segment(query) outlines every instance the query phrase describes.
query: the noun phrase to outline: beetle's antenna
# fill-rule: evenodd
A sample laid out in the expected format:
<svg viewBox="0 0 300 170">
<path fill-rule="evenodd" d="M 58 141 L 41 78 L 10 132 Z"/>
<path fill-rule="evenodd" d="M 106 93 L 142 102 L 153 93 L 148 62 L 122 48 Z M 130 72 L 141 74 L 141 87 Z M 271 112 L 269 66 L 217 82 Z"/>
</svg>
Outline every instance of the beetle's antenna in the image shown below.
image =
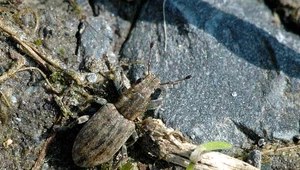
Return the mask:
<svg viewBox="0 0 300 170">
<path fill-rule="evenodd" d="M 75 37 L 76 35 L 77 41 L 77 46 L 75 52 L 76 55 L 78 55 L 80 49 L 79 49 L 82 44 L 81 38 L 82 40 L 82 35 L 88 26 L 93 32 L 90 32 L 90 33 L 93 37 L 97 43 L 102 43 L 99 40 L 99 31 L 87 21 L 87 17 L 85 15 L 81 15 L 80 24 L 79 22 L 78 28 L 78 32 L 77 30 Z M 106 37 L 108 37 L 110 39 L 107 35 Z"/>
<path fill-rule="evenodd" d="M 94 31 L 98 34 L 99 32 L 94 28 L 96 27 L 94 27 L 85 19 L 82 21 L 86 24 Z M 97 42 L 100 43 L 101 43 L 98 39 L 98 37 L 94 34 L 92 32 L 92 35 Z"/>
<path fill-rule="evenodd" d="M 184 78 L 173 81 L 166 82 L 164 83 L 159 84 L 162 85 L 168 85 L 173 84 L 171 85 L 177 84 L 182 81 L 184 81 L 189 79 L 193 76 L 191 75 L 189 75 L 185 77 Z"/>
</svg>

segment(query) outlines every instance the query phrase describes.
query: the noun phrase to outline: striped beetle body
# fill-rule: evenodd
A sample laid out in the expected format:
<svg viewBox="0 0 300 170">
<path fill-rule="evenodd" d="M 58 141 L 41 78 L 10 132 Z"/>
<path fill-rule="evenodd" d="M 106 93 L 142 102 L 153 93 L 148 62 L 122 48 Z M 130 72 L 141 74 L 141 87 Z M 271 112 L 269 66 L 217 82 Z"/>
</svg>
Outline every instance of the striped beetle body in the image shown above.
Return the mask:
<svg viewBox="0 0 300 170">
<path fill-rule="evenodd" d="M 153 75 L 149 74 L 139 83 L 126 90 L 116 103 L 115 105 L 111 104 L 107 104 L 101 107 L 84 126 L 79 133 L 75 140 L 72 151 L 72 157 L 75 163 L 76 164 L 81 167 L 92 167 L 106 162 L 112 159 L 114 155 L 128 139 L 135 130 L 135 125 L 133 121 L 140 115 L 146 111 L 149 102 L 151 98 L 151 94 L 160 86 L 160 80 Z"/>
</svg>

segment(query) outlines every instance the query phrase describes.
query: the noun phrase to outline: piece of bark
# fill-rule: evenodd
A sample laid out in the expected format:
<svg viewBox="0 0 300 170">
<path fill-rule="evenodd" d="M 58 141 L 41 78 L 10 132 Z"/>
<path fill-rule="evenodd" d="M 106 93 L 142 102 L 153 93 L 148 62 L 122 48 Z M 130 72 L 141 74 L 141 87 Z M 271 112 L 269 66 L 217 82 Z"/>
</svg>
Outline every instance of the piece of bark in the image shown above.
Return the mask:
<svg viewBox="0 0 300 170">
<path fill-rule="evenodd" d="M 180 132 L 175 130 L 171 128 L 167 128 L 164 124 L 160 119 L 146 118 L 142 124 L 142 128 L 145 134 L 143 137 L 148 136 L 141 142 L 144 143 L 143 148 L 151 155 L 172 163 L 183 167 L 187 167 L 191 161 L 189 160 L 190 155 L 195 149 L 198 146 L 189 142 Z M 259 169 L 247 163 L 237 159 L 221 153 L 217 152 L 203 152 L 199 157 L 194 169 L 209 170 L 246 170 L 257 170 Z"/>
</svg>

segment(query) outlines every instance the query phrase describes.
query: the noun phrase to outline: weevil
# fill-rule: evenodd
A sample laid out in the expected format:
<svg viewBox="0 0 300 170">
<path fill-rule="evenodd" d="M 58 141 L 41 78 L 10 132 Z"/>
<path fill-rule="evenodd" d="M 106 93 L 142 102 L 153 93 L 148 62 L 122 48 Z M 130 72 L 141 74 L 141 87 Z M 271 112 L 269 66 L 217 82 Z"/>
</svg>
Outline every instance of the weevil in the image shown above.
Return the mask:
<svg viewBox="0 0 300 170">
<path fill-rule="evenodd" d="M 112 159 L 115 154 L 129 138 L 135 129 L 135 125 L 133 121 L 140 115 L 146 111 L 147 106 L 151 99 L 151 95 L 160 85 L 160 81 L 154 74 L 149 74 L 139 83 L 133 86 L 124 92 L 115 104 L 107 104 L 101 107 L 84 126 L 76 137 L 72 151 L 72 157 L 76 165 L 83 167 L 92 167 L 106 162 Z"/>
</svg>

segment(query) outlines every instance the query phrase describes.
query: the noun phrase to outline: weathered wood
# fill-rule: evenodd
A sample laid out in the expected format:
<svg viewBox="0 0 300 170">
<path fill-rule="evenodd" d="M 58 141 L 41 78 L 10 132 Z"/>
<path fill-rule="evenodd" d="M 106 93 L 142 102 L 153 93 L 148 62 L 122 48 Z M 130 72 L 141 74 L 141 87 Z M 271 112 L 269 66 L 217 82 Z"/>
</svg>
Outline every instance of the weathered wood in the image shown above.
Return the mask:
<svg viewBox="0 0 300 170">
<path fill-rule="evenodd" d="M 189 142 L 183 137 L 181 133 L 171 128 L 167 128 L 164 124 L 160 119 L 147 118 L 143 121 L 142 128 L 145 132 L 151 139 L 153 143 L 151 146 L 156 146 L 156 149 L 152 148 L 147 151 L 154 156 L 158 156 L 159 158 L 183 167 L 187 167 L 190 162 L 190 155 L 194 150 L 197 146 Z M 247 163 L 237 159 L 221 153 L 217 152 L 204 152 L 199 156 L 197 164 L 195 165 L 195 169 L 204 170 L 257 170 L 259 169 Z M 149 142 L 149 139 L 146 141 Z"/>
</svg>

